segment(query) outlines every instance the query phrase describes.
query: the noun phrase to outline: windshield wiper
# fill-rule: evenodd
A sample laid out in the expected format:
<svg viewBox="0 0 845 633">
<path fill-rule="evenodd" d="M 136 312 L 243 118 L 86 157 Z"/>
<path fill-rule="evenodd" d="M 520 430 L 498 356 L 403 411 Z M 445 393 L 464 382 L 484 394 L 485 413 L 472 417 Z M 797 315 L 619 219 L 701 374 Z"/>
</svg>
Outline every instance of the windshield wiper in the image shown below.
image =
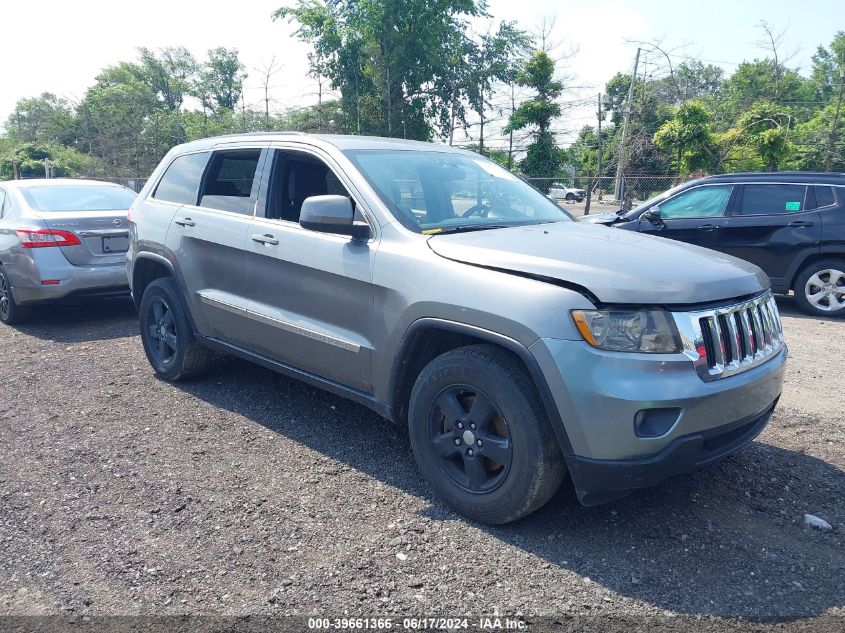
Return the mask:
<svg viewBox="0 0 845 633">
<path fill-rule="evenodd" d="M 517 225 L 495 224 L 482 224 L 478 225 L 466 225 L 444 228 L 440 230 L 429 229 L 423 232 L 429 235 L 441 235 L 494 229 L 508 228 Z"/>
</svg>

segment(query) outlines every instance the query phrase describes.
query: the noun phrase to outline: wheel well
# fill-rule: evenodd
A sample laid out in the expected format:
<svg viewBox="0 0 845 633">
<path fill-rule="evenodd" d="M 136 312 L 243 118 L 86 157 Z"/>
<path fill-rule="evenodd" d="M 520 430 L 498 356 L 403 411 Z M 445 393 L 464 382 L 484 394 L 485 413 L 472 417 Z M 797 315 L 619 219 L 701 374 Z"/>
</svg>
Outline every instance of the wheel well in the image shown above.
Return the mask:
<svg viewBox="0 0 845 633">
<path fill-rule="evenodd" d="M 833 260 L 845 262 L 845 254 L 835 253 L 829 253 L 825 254 L 815 254 L 811 255 L 804 260 L 796 270 L 790 282 L 790 289 L 794 291 L 796 280 L 807 267 L 813 263 L 825 260 Z"/>
<path fill-rule="evenodd" d="M 479 344 L 492 345 L 503 350 L 514 359 L 530 378 L 531 374 L 522 359 L 506 347 L 478 336 L 433 326 L 416 331 L 403 347 L 403 351 L 396 360 L 400 363 L 393 382 L 393 417 L 395 422 L 404 426 L 408 421 L 408 407 L 410 395 L 417 378 L 427 364 L 437 357 L 451 350 L 466 346 Z"/>
<path fill-rule="evenodd" d="M 159 278 L 172 276 L 167 266 L 162 263 L 152 259 L 146 258 L 136 260 L 133 269 L 133 278 L 132 282 L 133 298 L 136 308 L 140 308 L 140 303 L 146 287 L 153 281 Z"/>
</svg>

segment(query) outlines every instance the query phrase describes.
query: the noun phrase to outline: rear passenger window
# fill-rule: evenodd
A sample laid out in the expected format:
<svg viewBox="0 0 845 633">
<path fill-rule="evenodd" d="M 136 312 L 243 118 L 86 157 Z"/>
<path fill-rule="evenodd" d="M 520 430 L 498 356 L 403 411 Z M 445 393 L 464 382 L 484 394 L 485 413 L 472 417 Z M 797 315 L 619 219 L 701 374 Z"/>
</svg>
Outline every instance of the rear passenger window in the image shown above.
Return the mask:
<svg viewBox="0 0 845 633">
<path fill-rule="evenodd" d="M 6 195 L 4 191 L 0 189 L 0 218 L 4 217 L 5 215 L 5 203 Z"/>
<path fill-rule="evenodd" d="M 158 200 L 167 201 L 182 204 L 196 205 L 199 186 L 209 156 L 209 152 L 182 155 L 173 161 L 158 184 L 153 197 Z"/>
<path fill-rule="evenodd" d="M 199 204 L 204 207 L 248 215 L 252 215 L 257 195 L 256 175 L 261 149 L 226 152 L 218 152 L 214 153 L 205 178 Z"/>
<path fill-rule="evenodd" d="M 769 215 L 795 213 L 805 210 L 805 201 L 806 189 L 805 185 L 781 184 L 752 184 L 744 186 L 741 200 L 736 213 L 740 215 Z"/>
<path fill-rule="evenodd" d="M 834 195 L 833 187 L 827 186 L 815 186 L 816 204 L 817 208 L 836 205 L 836 201 Z"/>
</svg>

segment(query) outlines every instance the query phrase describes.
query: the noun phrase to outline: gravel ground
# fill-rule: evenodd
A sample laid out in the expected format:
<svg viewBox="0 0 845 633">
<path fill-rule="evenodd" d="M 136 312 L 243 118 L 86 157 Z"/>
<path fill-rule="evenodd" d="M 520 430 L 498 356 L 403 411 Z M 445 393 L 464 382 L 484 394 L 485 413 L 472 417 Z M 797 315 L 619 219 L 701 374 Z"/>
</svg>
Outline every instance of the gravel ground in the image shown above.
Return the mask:
<svg viewBox="0 0 845 633">
<path fill-rule="evenodd" d="M 209 375 L 177 386 L 156 380 L 142 352 L 135 312 L 128 302 L 41 310 L 31 325 L 0 328 L 0 614 L 187 614 L 450 615 L 501 612 L 563 616 L 715 616 L 746 619 L 815 618 L 841 624 L 845 613 L 845 418 L 843 411 L 842 337 L 845 323 L 805 317 L 787 297 L 780 301 L 791 357 L 784 396 L 768 428 L 755 443 L 718 464 L 598 508 L 581 508 L 566 484 L 548 506 L 515 525 L 493 528 L 470 523 L 443 506 L 416 472 L 406 434 L 364 408 L 239 360 L 222 357 Z M 826 531 L 804 526 L 805 512 L 825 519 L 833 528 Z"/>
</svg>

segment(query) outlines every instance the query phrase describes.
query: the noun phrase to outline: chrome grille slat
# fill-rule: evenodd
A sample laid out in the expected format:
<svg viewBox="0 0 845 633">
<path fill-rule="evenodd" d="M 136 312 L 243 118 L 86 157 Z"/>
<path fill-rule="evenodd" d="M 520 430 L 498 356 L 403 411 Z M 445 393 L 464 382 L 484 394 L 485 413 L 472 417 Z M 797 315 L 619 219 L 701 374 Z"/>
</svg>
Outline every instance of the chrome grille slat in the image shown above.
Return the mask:
<svg viewBox="0 0 845 633">
<path fill-rule="evenodd" d="M 749 317 L 749 310 L 745 309 L 738 312 L 741 322 L 740 334 L 743 338 L 744 342 L 745 357 L 753 357 L 756 352 L 756 348 L 753 343 L 753 333 L 751 321 Z"/>
<path fill-rule="evenodd" d="M 776 305 L 770 291 L 751 300 L 703 311 L 689 312 L 674 312 L 673 315 L 684 343 L 684 352 L 692 361 L 700 377 L 706 381 L 716 380 L 743 372 L 765 362 L 777 354 L 783 346 L 783 334 Z"/>
</svg>

